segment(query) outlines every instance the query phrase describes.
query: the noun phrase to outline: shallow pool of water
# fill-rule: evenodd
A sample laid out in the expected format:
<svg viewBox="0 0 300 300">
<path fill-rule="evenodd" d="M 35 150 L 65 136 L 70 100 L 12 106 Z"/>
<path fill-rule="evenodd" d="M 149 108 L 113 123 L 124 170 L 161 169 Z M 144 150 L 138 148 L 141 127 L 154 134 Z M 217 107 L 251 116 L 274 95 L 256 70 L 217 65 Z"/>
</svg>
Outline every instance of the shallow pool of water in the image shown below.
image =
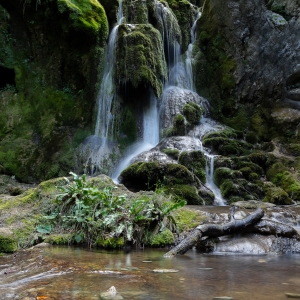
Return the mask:
<svg viewBox="0 0 300 300">
<path fill-rule="evenodd" d="M 164 249 L 125 252 L 121 251 L 101 251 L 67 247 L 49 247 L 36 249 L 9 256 L 0 257 L 0 299 L 22 299 L 26 297 L 33 299 L 43 296 L 47 299 L 101 299 L 99 295 L 114 286 L 124 299 L 164 299 L 168 300 L 181 299 L 195 299 L 208 300 L 223 296 L 231 297 L 236 300 L 249 300 L 286 299 L 285 293 L 293 293 L 300 294 L 300 255 L 265 255 L 259 256 L 237 255 L 208 255 L 191 250 L 184 255 L 171 258 L 163 258 Z M 157 273 L 152 270 L 174 269 L 179 271 L 174 273 Z"/>
</svg>

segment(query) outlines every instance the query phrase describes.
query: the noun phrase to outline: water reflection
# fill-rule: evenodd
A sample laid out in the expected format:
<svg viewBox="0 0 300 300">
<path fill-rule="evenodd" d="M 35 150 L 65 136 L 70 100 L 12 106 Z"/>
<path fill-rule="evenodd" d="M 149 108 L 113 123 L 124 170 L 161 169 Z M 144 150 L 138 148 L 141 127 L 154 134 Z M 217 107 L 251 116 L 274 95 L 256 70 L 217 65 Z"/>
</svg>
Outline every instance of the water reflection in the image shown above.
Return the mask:
<svg viewBox="0 0 300 300">
<path fill-rule="evenodd" d="M 118 251 L 111 252 L 61 247 L 52 247 L 33 251 L 15 258 L 12 256 L 0 258 L 0 299 L 22 299 L 22 297 L 31 297 L 46 296 L 50 299 L 100 299 L 100 293 L 114 286 L 124 299 L 163 299 L 167 300 L 182 299 L 193 299 L 210 300 L 216 297 L 225 296 L 243 300 L 256 299 L 263 300 L 286 299 L 285 292 L 300 294 L 300 255 L 266 255 L 262 256 L 230 255 L 206 255 L 191 250 L 187 254 L 170 259 L 163 257 L 165 249 L 157 250 L 133 251 L 129 253 Z M 177 269 L 178 273 L 154 273 L 153 269 Z M 9 270 L 14 271 L 8 274 Z"/>
</svg>

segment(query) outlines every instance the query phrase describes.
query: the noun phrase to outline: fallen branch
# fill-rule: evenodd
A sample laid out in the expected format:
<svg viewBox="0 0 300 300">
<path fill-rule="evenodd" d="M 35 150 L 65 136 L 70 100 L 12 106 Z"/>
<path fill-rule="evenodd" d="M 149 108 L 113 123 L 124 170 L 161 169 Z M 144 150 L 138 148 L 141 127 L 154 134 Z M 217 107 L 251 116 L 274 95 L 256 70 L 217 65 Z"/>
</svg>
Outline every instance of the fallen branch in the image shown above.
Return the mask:
<svg viewBox="0 0 300 300">
<path fill-rule="evenodd" d="M 208 237 L 217 237 L 236 233 L 237 232 L 243 231 L 247 228 L 256 224 L 264 215 L 264 209 L 258 208 L 255 212 L 241 220 L 236 220 L 232 218 L 230 222 L 222 225 L 216 224 L 205 224 L 197 226 L 191 233 L 191 234 L 182 241 L 163 256 L 166 257 L 170 257 L 174 256 L 178 254 L 184 254 L 192 247 L 203 237 L 207 236 Z"/>
</svg>

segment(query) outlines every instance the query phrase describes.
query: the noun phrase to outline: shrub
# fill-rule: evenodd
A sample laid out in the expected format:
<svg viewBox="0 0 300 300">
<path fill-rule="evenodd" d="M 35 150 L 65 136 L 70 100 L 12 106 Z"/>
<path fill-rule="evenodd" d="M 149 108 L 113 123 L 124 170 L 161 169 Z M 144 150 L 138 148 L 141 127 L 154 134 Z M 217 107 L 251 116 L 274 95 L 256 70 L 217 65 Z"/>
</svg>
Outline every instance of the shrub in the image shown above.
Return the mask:
<svg viewBox="0 0 300 300">
<path fill-rule="evenodd" d="M 115 244 L 116 239 L 121 238 L 126 241 L 140 242 L 145 229 L 150 229 L 154 227 L 162 228 L 165 222 L 176 227 L 176 223 L 171 213 L 174 210 L 185 205 L 185 201 L 181 201 L 173 202 L 145 196 L 139 199 L 129 200 L 125 194 L 114 196 L 113 191 L 116 187 L 107 186 L 102 189 L 95 187 L 93 182 L 88 182 L 85 175 L 79 176 L 71 172 L 73 176 L 73 182 L 66 178 L 66 185 L 58 187 L 61 192 L 56 198 L 54 207 L 51 213 L 43 217 L 47 222 L 37 226 L 37 231 L 43 234 L 52 233 L 56 227 L 62 229 L 74 235 L 74 240 L 78 243 L 83 243 L 91 246 L 96 243 L 105 246 L 109 245 L 109 239 L 114 238 L 110 244 Z"/>
</svg>

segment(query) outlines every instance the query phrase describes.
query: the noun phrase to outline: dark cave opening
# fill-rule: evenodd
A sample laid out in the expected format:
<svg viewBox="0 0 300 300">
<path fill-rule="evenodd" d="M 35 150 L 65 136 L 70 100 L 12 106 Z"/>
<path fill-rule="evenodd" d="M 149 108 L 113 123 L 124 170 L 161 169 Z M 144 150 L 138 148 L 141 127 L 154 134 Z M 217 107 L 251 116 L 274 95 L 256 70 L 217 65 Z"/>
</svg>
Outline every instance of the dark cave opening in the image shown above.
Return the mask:
<svg viewBox="0 0 300 300">
<path fill-rule="evenodd" d="M 6 88 L 8 86 L 15 86 L 15 70 L 13 69 L 8 68 L 1 66 L 0 67 L 0 89 Z"/>
</svg>

